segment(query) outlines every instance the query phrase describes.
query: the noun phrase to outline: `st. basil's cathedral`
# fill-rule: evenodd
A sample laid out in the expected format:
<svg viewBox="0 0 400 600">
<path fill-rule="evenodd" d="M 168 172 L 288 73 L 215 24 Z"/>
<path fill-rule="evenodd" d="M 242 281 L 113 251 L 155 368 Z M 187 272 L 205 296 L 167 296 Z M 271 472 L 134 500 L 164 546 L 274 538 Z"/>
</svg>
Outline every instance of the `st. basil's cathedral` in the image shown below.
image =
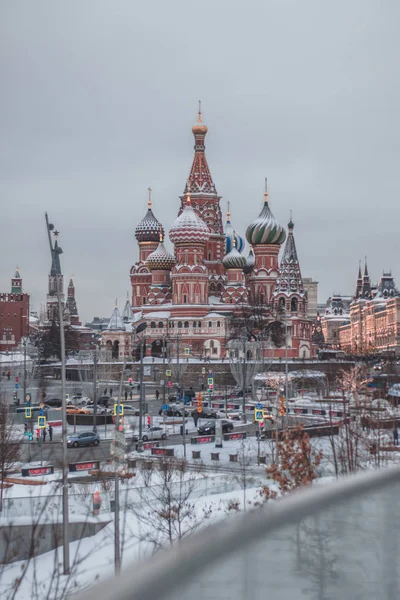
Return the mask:
<svg viewBox="0 0 400 600">
<path fill-rule="evenodd" d="M 147 213 L 134 230 L 139 249 L 139 258 L 130 271 L 132 291 L 131 303 L 127 300 L 122 316 L 116 306 L 107 328 L 102 335 L 102 345 L 112 350 L 115 358 L 131 355 L 131 332 L 145 321 L 146 356 L 160 357 L 168 341 L 179 338 L 181 353 L 197 357 L 224 359 L 228 354 L 227 344 L 232 336 L 232 321 L 256 299 L 270 310 L 272 320 L 274 314 L 284 314 L 287 346 L 274 348 L 274 357 L 307 358 L 312 354 L 311 335 L 312 322 L 307 317 L 307 294 L 304 288 L 294 237 L 294 224 L 290 218 L 287 234 L 271 212 L 266 184 L 262 210 L 256 219 L 248 225 L 246 232 L 247 245 L 231 224 L 229 207 L 224 229 L 220 204 L 221 198 L 212 179 L 205 152 L 205 139 L 208 129 L 199 110 L 197 122 L 192 128 L 195 142 L 193 162 L 180 203 L 178 215 L 169 230 L 169 238 L 173 245 L 173 254 L 164 245 L 165 229 L 154 214 L 150 188 Z M 284 248 L 279 262 L 279 252 L 284 243 Z"/>
</svg>

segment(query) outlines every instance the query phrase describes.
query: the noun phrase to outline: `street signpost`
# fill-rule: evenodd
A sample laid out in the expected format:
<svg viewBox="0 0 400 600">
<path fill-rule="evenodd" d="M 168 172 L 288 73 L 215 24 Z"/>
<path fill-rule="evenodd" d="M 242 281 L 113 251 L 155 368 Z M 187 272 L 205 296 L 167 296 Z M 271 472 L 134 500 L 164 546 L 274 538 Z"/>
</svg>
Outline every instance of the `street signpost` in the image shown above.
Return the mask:
<svg viewBox="0 0 400 600">
<path fill-rule="evenodd" d="M 30 419 L 32 416 L 32 409 L 30 407 L 26 407 L 25 410 L 25 418 Z"/>
<path fill-rule="evenodd" d="M 255 422 L 259 422 L 263 421 L 263 411 L 259 409 L 255 408 L 257 409 L 254 409 L 254 420 Z"/>
<path fill-rule="evenodd" d="M 37 425 L 39 429 L 42 429 L 46 428 L 46 417 L 44 416 L 38 416 L 38 421 Z"/>
<path fill-rule="evenodd" d="M 257 409 L 262 409 L 263 408 L 261 403 L 257 403 L 256 406 Z"/>
<path fill-rule="evenodd" d="M 169 407 L 169 405 L 167 404 L 163 404 L 162 406 L 162 410 L 164 411 L 168 411 Z"/>
<path fill-rule="evenodd" d="M 114 404 L 114 416 L 119 415 L 119 416 L 123 416 L 124 414 L 124 405 L 122 404 Z"/>
<path fill-rule="evenodd" d="M 171 377 L 172 373 L 172 371 L 168 369 L 167 371 L 166 369 L 166 375 L 167 377 Z"/>
<path fill-rule="evenodd" d="M 190 353 L 190 348 L 186 347 L 185 349 L 184 347 L 184 352 L 185 356 L 188 356 Z"/>
</svg>

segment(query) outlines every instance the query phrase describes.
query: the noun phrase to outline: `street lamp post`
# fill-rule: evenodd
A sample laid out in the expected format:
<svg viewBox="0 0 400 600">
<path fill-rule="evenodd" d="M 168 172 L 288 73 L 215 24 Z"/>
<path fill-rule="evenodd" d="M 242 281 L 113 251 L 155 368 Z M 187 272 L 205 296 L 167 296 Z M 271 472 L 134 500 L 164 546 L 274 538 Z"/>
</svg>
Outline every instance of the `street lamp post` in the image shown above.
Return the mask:
<svg viewBox="0 0 400 600">
<path fill-rule="evenodd" d="M 61 365 L 62 401 L 62 409 L 61 411 L 62 419 L 62 488 L 63 492 L 62 497 L 63 521 L 63 562 L 64 574 L 70 574 L 69 534 L 69 513 L 68 490 L 68 477 L 69 471 L 67 453 L 67 435 L 66 400 L 66 380 L 65 357 L 65 341 L 63 317 L 63 311 L 59 283 L 56 279 L 55 289 L 57 296 L 58 310 L 60 331 Z M 49 223 L 47 211 L 45 217 L 52 262 L 52 267 L 55 267 L 55 255 L 56 249 L 53 248 L 51 233 L 54 229 L 54 225 Z M 59 254 L 63 253 L 61 248 L 57 248 Z M 57 236 L 57 231 L 53 233 Z"/>
</svg>

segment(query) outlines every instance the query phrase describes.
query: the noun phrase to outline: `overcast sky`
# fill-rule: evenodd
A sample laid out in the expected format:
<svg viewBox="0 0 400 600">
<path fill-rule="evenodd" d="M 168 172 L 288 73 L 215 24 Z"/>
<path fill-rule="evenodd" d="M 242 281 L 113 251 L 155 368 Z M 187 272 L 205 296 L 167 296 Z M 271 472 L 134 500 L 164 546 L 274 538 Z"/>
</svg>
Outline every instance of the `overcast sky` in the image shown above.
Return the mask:
<svg viewBox="0 0 400 600">
<path fill-rule="evenodd" d="M 59 230 L 63 272 L 74 275 L 78 306 L 83 320 L 111 314 L 116 296 L 121 307 L 130 288 L 129 269 L 138 257 L 134 229 L 146 210 L 147 187 L 153 187 L 154 212 L 168 229 L 175 217 L 194 152 L 191 128 L 196 116 L 198 98 L 202 99 L 204 120 L 210 129 L 206 139 L 208 161 L 225 213 L 227 200 L 231 200 L 232 224 L 243 233 L 248 223 L 259 214 L 263 199 L 264 176 L 268 176 L 271 207 L 279 221 L 286 224 L 292 208 L 302 273 L 319 281 L 319 302 L 333 293 L 352 294 L 359 261 L 367 254 L 370 274 L 377 281 L 383 269 L 392 270 L 400 287 L 399 238 L 400 206 L 399 39 L 400 5 L 397 0 L 344 0 L 332 2 L 289 0 L 208 0 L 196 1 L 72 0 L 65 2 L 14 0 L 0 2 L 0 174 L 1 180 L 0 291 L 8 291 L 14 268 L 18 264 L 34 308 L 45 302 L 50 261 L 44 219 L 46 209 Z"/>
</svg>

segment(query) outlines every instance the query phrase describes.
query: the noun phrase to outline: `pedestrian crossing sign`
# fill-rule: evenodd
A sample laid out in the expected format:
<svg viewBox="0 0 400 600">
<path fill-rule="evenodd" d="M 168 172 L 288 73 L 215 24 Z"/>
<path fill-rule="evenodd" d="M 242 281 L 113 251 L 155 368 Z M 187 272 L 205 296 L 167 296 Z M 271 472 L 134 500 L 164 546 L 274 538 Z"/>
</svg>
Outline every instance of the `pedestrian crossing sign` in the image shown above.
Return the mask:
<svg viewBox="0 0 400 600">
<path fill-rule="evenodd" d="M 171 377 L 172 372 L 170 371 L 172 370 L 166 370 L 166 375 L 167 377 Z"/>
<path fill-rule="evenodd" d="M 29 419 L 30 418 L 32 417 L 32 409 L 30 407 L 26 407 L 25 410 L 25 418 Z"/>
<path fill-rule="evenodd" d="M 38 428 L 42 429 L 46 428 L 46 417 L 44 416 L 39 416 L 38 419 Z"/>
<path fill-rule="evenodd" d="M 254 409 L 254 421 L 257 422 L 262 422 L 263 420 L 263 411 L 259 409 Z"/>
<path fill-rule="evenodd" d="M 208 377 L 208 385 L 211 386 L 212 386 L 214 382 L 213 377 Z"/>
<path fill-rule="evenodd" d="M 124 405 L 122 404 L 114 404 L 114 416 L 119 415 L 119 416 L 123 416 L 124 414 Z"/>
<path fill-rule="evenodd" d="M 184 347 L 184 353 L 187 357 L 190 353 L 190 348 L 186 347 L 185 349 Z"/>
</svg>

